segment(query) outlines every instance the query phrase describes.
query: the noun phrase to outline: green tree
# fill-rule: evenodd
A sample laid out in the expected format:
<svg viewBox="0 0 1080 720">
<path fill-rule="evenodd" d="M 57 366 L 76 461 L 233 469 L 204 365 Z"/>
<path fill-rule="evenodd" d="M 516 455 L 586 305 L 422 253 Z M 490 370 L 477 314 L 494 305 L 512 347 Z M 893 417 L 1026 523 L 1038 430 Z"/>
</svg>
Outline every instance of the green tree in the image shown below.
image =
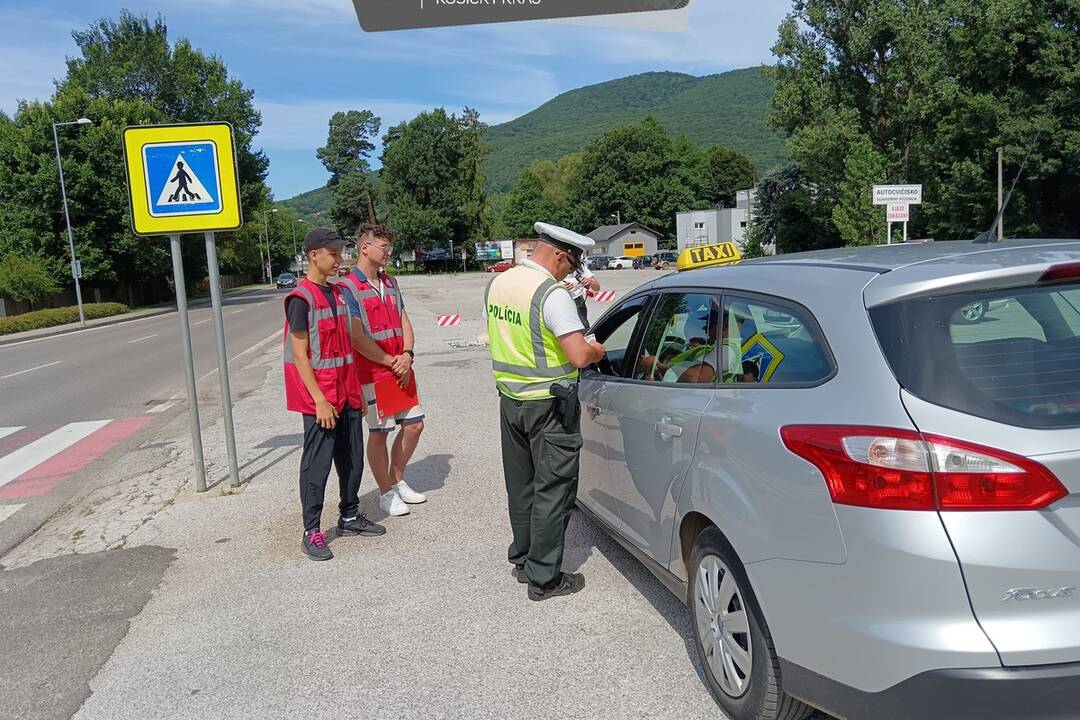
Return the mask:
<svg viewBox="0 0 1080 720">
<path fill-rule="evenodd" d="M 522 238 L 534 235 L 534 225 L 538 220 L 563 225 L 569 224 L 566 205 L 557 203 L 546 194 L 543 180 L 531 169 L 523 172 L 509 196 L 502 220 L 510 238 Z"/>
<path fill-rule="evenodd" d="M 763 242 L 763 232 L 759 223 L 752 223 L 748 229 L 742 251 L 743 258 L 756 258 L 765 256 L 766 252 Z"/>
<path fill-rule="evenodd" d="M 872 185 L 885 183 L 888 177 L 887 160 L 873 146 L 869 139 L 864 137 L 852 146 L 844 164 L 844 174 L 837 202 L 832 211 L 832 220 L 844 245 L 872 245 L 886 242 L 887 229 L 884 222 L 885 207 L 872 205 Z"/>
<path fill-rule="evenodd" d="M 192 47 L 185 38 L 170 44 L 164 19 L 153 20 L 124 11 L 117 20 L 103 19 L 72 35 L 80 52 L 67 60 L 67 73 L 48 102 L 20 102 L 13 117 L 0 116 L 0 252 L 12 250 L 68 261 L 66 233 L 50 124 L 88 116 L 94 125 L 61 128 L 61 151 L 76 249 L 88 285 L 162 283 L 171 274 L 166 243 L 137 237 L 131 232 L 121 140 L 122 128 L 131 125 L 177 122 L 226 121 L 232 124 L 238 159 L 241 201 L 246 215 L 268 202 L 269 194 L 264 182 L 268 166 L 267 157 L 252 144 L 262 120 L 253 105 L 253 93 L 228 74 L 225 62 Z M 195 282 L 205 267 L 204 246 L 199 241 L 183 243 L 188 277 Z"/>
<path fill-rule="evenodd" d="M 647 117 L 640 124 L 620 126 L 583 148 L 579 180 L 573 184 L 569 197 L 576 226 L 585 228 L 609 223 L 611 216 L 619 212 L 625 222 L 636 221 L 667 235 L 674 235 L 675 213 L 690 209 L 700 202 L 702 191 L 702 154 L 686 137 L 672 138 L 655 118 Z"/>
<path fill-rule="evenodd" d="M 47 268 L 47 264 L 41 257 L 26 256 L 16 252 L 7 252 L 0 261 L 0 296 L 31 303 L 31 308 L 34 303 L 60 291 L 60 286 Z"/>
<path fill-rule="evenodd" d="M 979 4 L 957 0 L 796 0 L 773 49 L 779 63 L 769 71 L 775 82 L 773 125 L 792 134 L 792 158 L 815 189 L 815 203 L 850 243 L 877 241 L 867 230 L 865 209 L 854 202 L 855 183 L 884 175 L 889 182 L 916 182 L 924 185 L 924 205 L 913 210 L 912 232 L 941 238 L 970 237 L 989 226 L 996 211 L 996 147 L 1003 146 L 1011 174 L 1030 151 L 1028 168 L 1007 215 L 1007 228 L 1049 235 L 1073 234 L 1080 223 L 1080 96 L 1076 89 L 1080 64 L 1080 37 L 1075 0 L 988 0 Z"/>
<path fill-rule="evenodd" d="M 412 120 L 389 129 L 383 140 L 382 168 L 379 175 L 379 194 L 389 214 L 391 225 L 404 246 L 426 249 L 445 248 L 452 242 L 455 248 L 467 248 L 474 239 L 483 237 L 483 194 L 478 195 L 478 185 L 484 181 L 478 167 L 484 151 L 482 143 L 477 145 L 480 129 L 479 116 L 471 111 L 463 118 L 448 114 L 442 107 L 421 114 Z"/>
<path fill-rule="evenodd" d="M 703 202 L 718 208 L 730 208 L 736 206 L 736 192 L 754 187 L 756 172 L 752 161 L 747 157 L 731 149 L 721 146 L 714 146 L 707 151 L 703 192 Z"/>
<path fill-rule="evenodd" d="M 332 191 L 331 217 L 339 232 L 344 236 L 352 235 L 360 224 L 369 220 L 369 200 L 374 196 L 368 177 L 371 172 L 369 158 L 375 147 L 373 139 L 378 137 L 381 119 L 368 110 L 337 111 L 329 120 L 326 146 L 317 149 L 316 155 L 331 175 L 328 185 Z"/>
</svg>

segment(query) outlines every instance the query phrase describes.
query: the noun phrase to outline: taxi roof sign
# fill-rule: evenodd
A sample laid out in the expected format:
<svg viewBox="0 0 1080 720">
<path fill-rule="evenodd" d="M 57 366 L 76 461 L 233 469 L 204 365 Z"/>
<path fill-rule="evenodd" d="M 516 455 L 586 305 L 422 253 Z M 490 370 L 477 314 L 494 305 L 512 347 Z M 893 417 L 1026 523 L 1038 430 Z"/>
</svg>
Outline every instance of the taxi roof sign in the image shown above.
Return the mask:
<svg viewBox="0 0 1080 720">
<path fill-rule="evenodd" d="M 196 232 L 236 230 L 243 224 L 239 196 L 239 180 L 231 124 L 223 122 L 174 125 L 135 126 L 126 127 L 122 135 L 133 231 L 140 236 L 168 235 Z"/>
<path fill-rule="evenodd" d="M 677 263 L 677 269 L 680 271 L 738 262 L 742 257 L 737 245 L 732 242 L 721 243 L 687 248 L 680 253 Z"/>
</svg>

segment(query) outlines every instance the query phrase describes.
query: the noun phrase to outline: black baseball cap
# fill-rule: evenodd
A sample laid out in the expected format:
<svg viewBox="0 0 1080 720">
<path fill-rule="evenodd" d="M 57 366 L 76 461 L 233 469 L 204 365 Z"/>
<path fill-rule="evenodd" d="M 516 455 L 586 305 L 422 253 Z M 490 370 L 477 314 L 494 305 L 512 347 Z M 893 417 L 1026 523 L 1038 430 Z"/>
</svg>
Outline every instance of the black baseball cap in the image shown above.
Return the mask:
<svg viewBox="0 0 1080 720">
<path fill-rule="evenodd" d="M 305 254 L 323 248 L 327 248 L 333 250 L 342 250 L 350 244 L 347 241 L 342 239 L 336 231 L 328 228 L 319 227 L 312 230 L 305 236 L 304 243 L 304 250 Z"/>
</svg>

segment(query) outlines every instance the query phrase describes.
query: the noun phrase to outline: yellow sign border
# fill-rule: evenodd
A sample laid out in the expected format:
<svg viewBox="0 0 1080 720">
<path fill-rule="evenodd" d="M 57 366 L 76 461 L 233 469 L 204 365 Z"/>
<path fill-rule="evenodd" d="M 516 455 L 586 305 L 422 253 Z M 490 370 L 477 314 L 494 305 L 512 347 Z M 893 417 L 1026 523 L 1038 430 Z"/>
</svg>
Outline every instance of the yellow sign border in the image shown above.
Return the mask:
<svg viewBox="0 0 1080 720">
<path fill-rule="evenodd" d="M 123 145 L 125 160 L 125 168 L 133 231 L 140 236 L 153 236 L 203 232 L 237 230 L 243 225 L 242 211 L 239 196 L 239 181 L 232 127 L 227 121 L 206 123 L 176 124 L 126 127 L 123 132 Z M 218 182 L 222 208 L 220 212 L 211 214 L 173 215 L 156 217 L 150 214 L 150 205 L 145 182 L 145 167 L 142 150 L 146 145 L 175 142 L 201 142 L 213 142 L 217 148 Z"/>
</svg>

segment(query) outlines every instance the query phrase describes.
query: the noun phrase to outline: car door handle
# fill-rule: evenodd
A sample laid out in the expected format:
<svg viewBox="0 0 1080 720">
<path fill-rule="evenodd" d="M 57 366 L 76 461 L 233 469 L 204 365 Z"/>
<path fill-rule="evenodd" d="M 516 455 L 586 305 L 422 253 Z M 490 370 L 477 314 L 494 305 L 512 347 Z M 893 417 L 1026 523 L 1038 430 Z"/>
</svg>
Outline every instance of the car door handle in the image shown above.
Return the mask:
<svg viewBox="0 0 1080 720">
<path fill-rule="evenodd" d="M 671 417 L 665 417 L 657 422 L 655 426 L 656 431 L 664 441 L 669 440 L 675 437 L 682 437 L 683 429 L 680 425 L 673 423 Z"/>
<path fill-rule="evenodd" d="M 594 419 L 602 413 L 602 409 L 597 405 L 590 404 L 586 404 L 586 410 L 590 417 Z"/>
</svg>

